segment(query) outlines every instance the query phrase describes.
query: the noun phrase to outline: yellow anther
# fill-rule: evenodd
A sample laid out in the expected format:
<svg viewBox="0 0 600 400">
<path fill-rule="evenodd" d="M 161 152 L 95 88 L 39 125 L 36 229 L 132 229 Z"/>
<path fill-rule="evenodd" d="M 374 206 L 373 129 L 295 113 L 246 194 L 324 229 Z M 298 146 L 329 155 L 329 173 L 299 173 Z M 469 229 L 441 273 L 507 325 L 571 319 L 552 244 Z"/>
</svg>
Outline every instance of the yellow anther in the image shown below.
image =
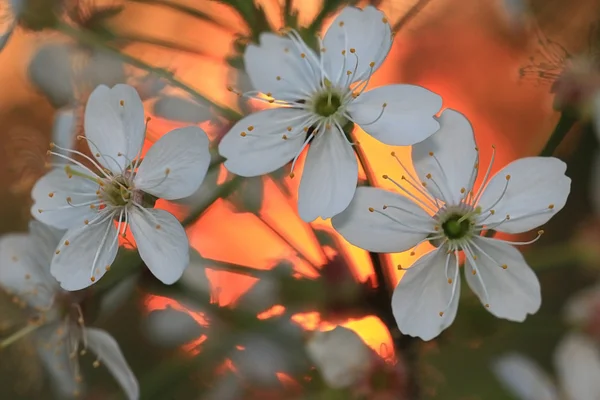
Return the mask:
<svg viewBox="0 0 600 400">
<path fill-rule="evenodd" d="M 48 195 L 48 197 L 52 198 L 54 195 L 53 191 L 52 193 L 51 191 Z"/>
<path fill-rule="evenodd" d="M 511 175 L 509 174 L 507 175 L 505 176 L 507 177 L 505 177 L 507 181 L 511 179 Z"/>
<path fill-rule="evenodd" d="M 123 106 L 124 106 L 125 103 L 124 100 L 120 100 L 120 105 Z"/>
<path fill-rule="evenodd" d="M 37 213 L 41 213 L 40 214 L 44 211 L 41 209 L 36 210 L 39 212 Z"/>
<path fill-rule="evenodd" d="M 403 270 L 404 269 L 399 263 L 397 266 L 398 271 L 399 270 Z"/>
<path fill-rule="evenodd" d="M 72 202 L 72 198 L 69 196 L 70 197 L 66 197 L 66 199 L 67 203 L 71 203 Z"/>
<path fill-rule="evenodd" d="M 491 215 L 494 215 L 495 214 L 495 210 L 491 209 L 490 212 Z"/>
<path fill-rule="evenodd" d="M 383 205 L 383 207 L 382 207 L 384 210 L 388 208 L 388 206 L 387 205 Z"/>
<path fill-rule="evenodd" d="M 245 132 L 241 132 L 240 135 L 242 137 L 246 137 L 247 135 L 247 133 Z"/>
<path fill-rule="evenodd" d="M 271 104 L 273 104 L 275 100 L 274 99 L 270 99 L 267 101 Z"/>
<path fill-rule="evenodd" d="M 281 76 L 277 76 L 276 79 L 276 80 L 280 81 L 281 80 Z"/>
<path fill-rule="evenodd" d="M 372 207 L 370 207 L 368 208 L 369 212 L 374 212 L 374 208 Z"/>
<path fill-rule="evenodd" d="M 30 274 L 26 274 L 25 276 L 25 280 L 26 278 L 27 280 L 31 278 L 31 275 Z"/>
<path fill-rule="evenodd" d="M 95 157 L 99 158 L 100 157 L 100 153 L 95 153 Z"/>
<path fill-rule="evenodd" d="M 100 366 L 100 362 L 97 360 L 95 360 L 92 364 L 94 368 L 98 368 Z"/>
<path fill-rule="evenodd" d="M 385 101 L 382 105 L 383 108 L 386 108 L 387 107 L 387 103 Z"/>
<path fill-rule="evenodd" d="M 93 276 L 90 278 L 91 282 L 95 282 L 96 280 L 97 279 Z"/>
<path fill-rule="evenodd" d="M 290 178 L 294 178 L 295 176 L 296 175 L 292 172 L 290 172 L 289 176 Z"/>
<path fill-rule="evenodd" d="M 440 311 L 439 314 L 440 317 L 443 317 L 444 313 L 443 311 Z"/>
<path fill-rule="evenodd" d="M 429 172 L 426 176 L 427 179 L 431 179 L 432 176 Z"/>
<path fill-rule="evenodd" d="M 94 209 L 97 207 L 93 204 L 92 203 L 89 207 L 91 208 L 89 209 Z"/>
<path fill-rule="evenodd" d="M 431 152 L 427 153 L 430 155 L 428 156 L 434 156 L 434 152 L 429 151 Z"/>
<path fill-rule="evenodd" d="M 375 62 L 370 62 L 369 66 L 371 67 L 369 68 L 374 68 L 375 64 Z"/>
<path fill-rule="evenodd" d="M 385 174 L 383 175 L 382 176 L 383 179 L 388 179 L 388 175 Z"/>
<path fill-rule="evenodd" d="M 555 205 L 553 204 L 551 204 L 547 207 L 552 210 L 553 208 L 554 210 Z"/>
<path fill-rule="evenodd" d="M 291 132 L 293 128 L 290 126 L 289 126 L 286 128 L 288 132 Z"/>
<path fill-rule="evenodd" d="M 304 132 L 308 132 L 309 127 L 305 127 L 303 128 Z"/>
<path fill-rule="evenodd" d="M 165 175 L 169 175 L 171 171 L 170 168 L 166 168 L 165 171 Z"/>
<path fill-rule="evenodd" d="M 356 52 L 355 48 L 351 48 L 349 49 L 350 53 L 354 53 L 353 54 Z"/>
<path fill-rule="evenodd" d="M 423 187 L 426 187 L 427 186 L 426 182 L 421 182 Z"/>
<path fill-rule="evenodd" d="M 477 273 L 475 269 L 472 269 L 472 275 L 476 275 L 476 273 Z"/>
<path fill-rule="evenodd" d="M 158 230 L 162 229 L 161 228 L 161 225 L 159 224 L 158 224 L 154 227 Z"/>
<path fill-rule="evenodd" d="M 352 73 L 349 69 L 346 73 L 349 77 Z"/>
<path fill-rule="evenodd" d="M 287 140 L 288 139 L 287 135 L 283 134 L 282 137 L 282 139 Z"/>
<path fill-rule="evenodd" d="M 70 244 L 69 240 L 65 240 L 64 245 L 67 246 Z"/>
<path fill-rule="evenodd" d="M 415 256 L 416 253 L 413 251 L 411 251 L 410 256 Z"/>
<path fill-rule="evenodd" d="M 485 307 L 488 308 L 491 306 L 489 304 L 485 304 Z"/>
<path fill-rule="evenodd" d="M 60 250 L 56 250 L 55 253 L 56 255 L 60 254 Z"/>
<path fill-rule="evenodd" d="M 388 23 L 388 19 L 385 17 L 383 17 L 382 20 L 383 23 Z"/>
<path fill-rule="evenodd" d="M 537 235 L 541 235 L 540 236 L 544 234 L 546 232 L 544 230 L 539 230 L 537 233 L 539 234 Z"/>
<path fill-rule="evenodd" d="M 505 270 L 509 267 L 505 264 L 504 264 L 500 266 L 502 267 L 501 268 Z"/>
<path fill-rule="evenodd" d="M 466 190 L 464 187 L 460 189 L 460 193 L 463 194 L 467 191 Z"/>
<path fill-rule="evenodd" d="M 49 147 L 51 149 L 53 149 L 55 146 L 56 145 L 52 142 L 50 142 Z"/>
<path fill-rule="evenodd" d="M 510 216 L 508 213 L 506 216 L 506 220 L 510 220 Z"/>
<path fill-rule="evenodd" d="M 106 265 L 108 266 L 105 266 L 105 271 L 108 271 L 106 272 L 110 271 L 110 265 Z"/>
<path fill-rule="evenodd" d="M 341 54 L 344 55 L 346 54 L 346 50 L 342 50 Z"/>
<path fill-rule="evenodd" d="M 344 21 L 340 21 L 338 25 L 341 27 L 345 26 L 344 25 Z"/>
<path fill-rule="evenodd" d="M 453 280 L 450 278 L 447 280 L 448 284 L 452 284 Z"/>
<path fill-rule="evenodd" d="M 89 220 L 87 218 L 85 221 L 84 219 L 84 224 L 87 225 L 89 224 Z"/>
<path fill-rule="evenodd" d="M 301 58 L 303 58 L 303 60 L 306 56 L 306 54 L 305 53 L 301 53 Z"/>
<path fill-rule="evenodd" d="M 254 128 L 251 124 L 251 126 L 248 126 L 247 130 L 250 131 L 254 130 Z"/>
</svg>

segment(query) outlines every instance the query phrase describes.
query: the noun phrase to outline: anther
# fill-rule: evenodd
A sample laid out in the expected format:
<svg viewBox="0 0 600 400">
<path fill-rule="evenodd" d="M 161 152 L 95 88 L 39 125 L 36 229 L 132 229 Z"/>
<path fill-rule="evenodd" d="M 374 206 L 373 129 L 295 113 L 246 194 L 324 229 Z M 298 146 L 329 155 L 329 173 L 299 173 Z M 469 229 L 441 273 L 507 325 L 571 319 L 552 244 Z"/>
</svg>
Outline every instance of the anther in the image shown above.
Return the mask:
<svg viewBox="0 0 600 400">
<path fill-rule="evenodd" d="M 247 129 L 249 131 L 255 130 L 253 129 L 255 128 L 251 125 L 252 126 L 248 126 Z"/>
<path fill-rule="evenodd" d="M 161 228 L 161 225 L 159 224 L 158 224 L 154 227 L 158 230 L 162 229 Z"/>
<path fill-rule="evenodd" d="M 355 48 L 351 48 L 349 49 L 350 53 L 354 53 L 353 54 L 356 52 Z"/>
<path fill-rule="evenodd" d="M 427 153 L 430 155 L 428 156 L 434 156 L 434 153 L 432 152 Z"/>
<path fill-rule="evenodd" d="M 94 368 L 98 368 L 100 365 L 100 364 L 99 360 L 95 360 L 92 364 Z"/>
<path fill-rule="evenodd" d="M 508 213 L 506 216 L 506 220 L 510 220 L 510 216 Z"/>
<path fill-rule="evenodd" d="M 490 305 L 486 303 L 485 306 L 487 308 L 491 307 L 490 306 Z"/>
<path fill-rule="evenodd" d="M 506 179 L 507 181 L 511 179 L 511 175 L 509 173 L 507 176 L 506 174 Z"/>
<path fill-rule="evenodd" d="M 383 207 L 382 207 L 384 210 L 388 208 L 388 206 L 387 205 L 383 205 Z"/>
<path fill-rule="evenodd" d="M 472 275 L 476 275 L 477 273 L 475 269 L 472 270 Z"/>
<path fill-rule="evenodd" d="M 292 172 L 290 172 L 289 177 L 290 178 L 294 178 L 295 176 L 296 175 Z"/>
<path fill-rule="evenodd" d="M 416 253 L 413 251 L 411 251 L 410 256 L 415 256 Z"/>
<path fill-rule="evenodd" d="M 55 143 L 51 142 L 50 141 L 49 148 L 52 149 L 55 147 Z"/>
<path fill-rule="evenodd" d="M 399 263 L 397 266 L 398 271 L 399 270 L 404 270 L 404 269 Z"/>
<path fill-rule="evenodd" d="M 374 208 L 372 207 L 370 207 L 368 208 L 369 212 L 374 212 Z"/>
<path fill-rule="evenodd" d="M 450 278 L 447 280 L 448 284 L 452 284 L 453 280 Z"/>
<path fill-rule="evenodd" d="M 548 209 L 552 210 L 552 208 L 553 210 L 555 206 L 554 205 L 554 204 L 550 204 L 548 207 Z"/>
<path fill-rule="evenodd" d="M 349 69 L 346 73 L 349 77 L 352 73 Z"/>
<path fill-rule="evenodd" d="M 382 108 L 386 108 L 387 107 L 387 103 L 385 101 L 382 105 Z"/>
<path fill-rule="evenodd" d="M 286 128 L 288 132 L 291 132 L 293 128 L 290 126 L 289 126 Z"/>
<path fill-rule="evenodd" d="M 277 76 L 276 79 L 278 81 L 282 80 L 281 79 L 281 76 Z"/>
<path fill-rule="evenodd" d="M 120 100 L 120 103 L 118 103 L 122 106 L 124 106 L 125 103 L 124 100 Z"/>
<path fill-rule="evenodd" d="M 52 193 L 51 191 L 48 195 L 48 197 L 52 198 L 54 195 L 53 191 Z"/>
<path fill-rule="evenodd" d="M 369 68 L 374 68 L 375 64 L 375 62 L 370 62 L 369 66 L 371 67 Z"/>
<path fill-rule="evenodd" d="M 108 265 L 105 267 L 105 271 L 108 271 L 106 272 L 110 271 L 110 265 Z"/>
<path fill-rule="evenodd" d="M 70 244 L 69 240 L 65 240 L 64 245 L 67 246 Z"/>
<path fill-rule="evenodd" d="M 247 133 L 245 132 L 241 132 L 240 135 L 242 137 L 246 137 L 247 135 Z"/>
<path fill-rule="evenodd" d="M 490 210 L 490 214 L 493 215 L 495 214 L 495 210 L 491 209 L 493 210 Z"/>
<path fill-rule="evenodd" d="M 89 220 L 87 218 L 85 221 L 84 219 L 84 224 L 87 225 L 89 224 Z"/>
<path fill-rule="evenodd" d="M 540 236 L 544 234 L 546 232 L 544 230 L 539 230 L 537 233 L 539 234 L 537 235 L 541 235 Z"/>
<path fill-rule="evenodd" d="M 431 179 L 432 176 L 429 172 L 426 176 L 427 179 Z"/>
<path fill-rule="evenodd" d="M 500 266 L 502 267 L 501 268 L 505 270 L 509 267 L 505 264 L 504 264 Z"/>
<path fill-rule="evenodd" d="M 466 190 L 464 187 L 460 189 L 460 193 L 463 194 L 467 191 Z"/>
<path fill-rule="evenodd" d="M 338 25 L 341 27 L 345 26 L 344 25 L 344 21 L 340 21 Z"/>
<path fill-rule="evenodd" d="M 383 23 L 388 23 L 388 19 L 385 17 L 383 17 L 382 20 Z"/>
<path fill-rule="evenodd" d="M 388 179 L 388 175 L 384 175 L 386 174 L 382 175 L 383 180 L 384 179 Z"/>
<path fill-rule="evenodd" d="M 60 254 L 60 250 L 56 250 L 55 253 L 56 255 Z"/>
<path fill-rule="evenodd" d="M 170 168 L 166 168 L 165 171 L 165 175 L 169 175 L 171 171 Z"/>
<path fill-rule="evenodd" d="M 31 275 L 29 274 L 25 274 L 25 279 L 27 280 L 31 278 Z"/>
<path fill-rule="evenodd" d="M 37 213 L 41 213 L 40 214 L 44 211 L 41 209 L 36 210 L 39 212 Z"/>
<path fill-rule="evenodd" d="M 391 153 L 391 156 L 395 157 L 396 155 L 396 154 L 393 150 Z"/>
<path fill-rule="evenodd" d="M 96 280 L 97 279 L 93 276 L 90 278 L 91 282 L 95 282 Z"/>
<path fill-rule="evenodd" d="M 439 314 L 440 317 L 443 317 L 444 313 L 443 311 L 440 311 Z"/>
<path fill-rule="evenodd" d="M 82 349 L 80 352 L 81 357 L 82 356 L 86 355 L 87 352 L 86 349 Z"/>
<path fill-rule="evenodd" d="M 282 135 L 282 139 L 287 140 L 288 139 L 287 135 L 283 134 L 285 135 Z"/>
<path fill-rule="evenodd" d="M 344 55 L 346 54 L 346 50 L 342 50 L 341 54 Z"/>
</svg>

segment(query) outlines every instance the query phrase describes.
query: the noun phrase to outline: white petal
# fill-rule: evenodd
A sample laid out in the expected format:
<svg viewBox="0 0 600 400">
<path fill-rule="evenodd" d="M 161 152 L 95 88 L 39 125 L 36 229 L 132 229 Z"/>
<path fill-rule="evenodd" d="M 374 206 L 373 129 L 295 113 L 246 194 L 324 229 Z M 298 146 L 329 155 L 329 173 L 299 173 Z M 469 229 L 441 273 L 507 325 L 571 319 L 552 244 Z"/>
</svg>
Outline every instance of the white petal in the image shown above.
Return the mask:
<svg viewBox="0 0 600 400">
<path fill-rule="evenodd" d="M 454 321 L 457 312 L 460 294 L 460 280 L 456 273 L 456 258 L 454 254 L 447 254 L 442 247 L 421 257 L 407 270 L 394 291 L 392 298 L 392 310 L 400 331 L 404 334 L 419 337 L 426 341 L 436 337 Z M 448 275 L 445 274 L 446 266 L 448 264 Z M 448 279 L 452 279 L 451 284 Z"/>
<path fill-rule="evenodd" d="M 31 61 L 28 67 L 28 76 L 34 86 L 44 94 L 56 108 L 58 108 L 73 104 L 75 100 L 74 86 L 73 79 L 72 60 L 74 49 L 73 45 L 62 43 L 47 43 L 38 48 Z"/>
<path fill-rule="evenodd" d="M 270 33 L 261 33 L 260 38 L 260 45 L 251 44 L 247 46 L 244 55 L 244 62 L 245 68 L 255 89 L 264 93 L 271 93 L 276 99 L 294 101 L 307 98 L 306 93 L 317 87 L 320 83 L 320 70 L 315 53 L 303 43 L 298 43 L 302 50 L 299 50 L 291 39 L 283 37 Z M 300 57 L 303 52 L 305 57 Z"/>
<path fill-rule="evenodd" d="M 571 333 L 566 336 L 557 347 L 555 354 L 555 366 L 559 381 L 563 389 L 569 400 L 593 400 L 597 399 L 600 392 L 600 352 L 597 344 L 588 338 L 578 333 Z"/>
<path fill-rule="evenodd" d="M 566 322 L 573 325 L 584 327 L 594 319 L 595 313 L 600 302 L 600 284 L 596 283 L 594 286 L 585 289 L 579 292 L 568 300 L 565 306 L 564 313 Z"/>
<path fill-rule="evenodd" d="M 189 267 L 186 268 L 178 283 L 190 290 L 194 291 L 197 293 L 211 293 L 213 289 L 212 290 L 211 284 L 206 274 L 207 263 L 194 248 L 190 248 L 190 260 Z"/>
<path fill-rule="evenodd" d="M 83 289 L 98 281 L 106 272 L 107 268 L 112 264 L 116 256 L 118 248 L 118 233 L 112 218 L 108 218 L 103 223 L 86 225 L 70 229 L 65 235 L 58 249 L 59 253 L 53 259 L 51 265 L 51 273 L 59 282 L 63 289 L 71 291 Z M 91 280 L 93 274 L 95 281 Z"/>
<path fill-rule="evenodd" d="M 365 80 L 377 69 L 385 59 L 392 45 L 392 34 L 390 25 L 382 12 L 371 6 L 367 6 L 363 10 L 353 7 L 345 7 L 331 25 L 325 35 L 323 41 L 323 46 L 326 50 L 322 52 L 323 64 L 330 81 L 336 82 L 340 75 L 346 80 L 346 70 L 356 70 L 352 81 Z M 370 67 L 372 61 L 374 66 Z"/>
<path fill-rule="evenodd" d="M 134 180 L 135 187 L 155 196 L 168 200 L 184 198 L 194 193 L 200 186 L 207 172 L 211 159 L 209 151 L 209 141 L 205 132 L 198 127 L 192 126 L 173 130 L 162 137 L 149 149 L 140 166 Z"/>
<path fill-rule="evenodd" d="M 298 214 L 306 222 L 310 222 L 320 216 L 324 219 L 330 218 L 346 209 L 350 203 L 355 192 L 358 178 L 358 164 L 354 151 L 343 136 L 342 132 L 334 128 L 329 132 L 320 133 L 311 143 L 303 170 L 298 196 Z"/>
<path fill-rule="evenodd" d="M 473 244 L 472 249 L 477 257 L 475 261 L 477 269 L 476 275 L 472 275 L 472 264 L 468 259 L 465 264 L 465 273 L 468 284 L 481 300 L 482 304 L 489 305 L 488 310 L 497 317 L 520 322 L 524 321 L 527 315 L 536 313 L 541 304 L 540 284 L 535 274 L 525 261 L 521 253 L 514 247 L 493 239 L 477 237 L 474 242 L 481 249 L 477 249 Z M 501 266 L 507 265 L 506 270 Z"/>
<path fill-rule="evenodd" d="M 130 227 L 136 241 L 141 258 L 156 278 L 168 285 L 172 284 L 178 280 L 189 263 L 189 245 L 187 236 L 179 221 L 169 212 L 158 209 L 149 209 L 142 212 L 138 209 L 133 209 L 130 214 Z"/>
<path fill-rule="evenodd" d="M 466 117 L 457 111 L 446 108 L 439 118 L 440 130 L 428 138 L 412 147 L 412 160 L 416 171 L 421 181 L 426 182 L 430 179 L 426 177 L 431 173 L 431 178 L 441 189 L 443 197 L 439 192 L 435 184 L 428 185 L 428 189 L 437 199 L 444 199 L 451 204 L 458 204 L 463 195 L 460 190 L 466 191 L 470 189 L 470 182 L 478 156 L 472 127 Z"/>
<path fill-rule="evenodd" d="M 208 106 L 200 104 L 192 100 L 183 97 L 168 95 L 161 95 L 159 99 L 154 103 L 153 112 L 156 116 L 170 120 L 197 124 L 206 121 L 211 120 L 213 116 Z"/>
<path fill-rule="evenodd" d="M 89 348 L 97 355 L 100 362 L 104 364 L 114 377 L 119 383 L 129 399 L 134 400 L 139 398 L 139 387 L 138 382 L 122 353 L 118 344 L 113 337 L 103 330 L 92 328 L 86 328 L 84 333 L 87 337 Z"/>
<path fill-rule="evenodd" d="M 503 221 L 510 214 L 510 220 L 503 222 L 496 230 L 509 233 L 519 233 L 533 229 L 545 223 L 557 212 L 562 209 L 565 204 L 570 191 L 571 179 L 565 176 L 566 164 L 557 158 L 551 157 L 529 157 L 514 161 L 494 175 L 485 189 L 478 204 L 484 211 L 490 208 L 495 209 L 495 214 L 488 217 L 488 213 L 483 213 L 482 217 L 487 217 L 485 224 L 491 224 Z M 507 185 L 506 175 L 511 175 Z M 507 192 L 502 196 L 505 186 Z"/>
<path fill-rule="evenodd" d="M 283 166 L 295 157 L 301 149 L 305 138 L 304 125 L 308 117 L 306 113 L 300 110 L 285 108 L 276 108 L 250 114 L 235 124 L 228 133 L 224 136 L 219 145 L 219 153 L 227 159 L 224 164 L 228 170 L 238 175 L 247 177 L 262 175 L 274 171 Z M 245 132 L 246 136 L 241 136 L 241 132 Z M 291 126 L 292 132 L 286 129 Z M 284 134 L 288 139 L 283 139 Z M 249 127 L 253 128 L 250 132 Z"/>
<path fill-rule="evenodd" d="M 88 206 L 73 206 L 80 204 L 88 203 L 97 199 L 96 192 L 99 188 L 99 184 L 91 180 L 75 175 L 69 178 L 65 170 L 56 168 L 44 175 L 37 181 L 32 190 L 32 196 L 34 203 L 31 208 L 31 213 L 33 217 L 44 223 L 60 229 L 66 229 L 83 224 L 86 219 L 91 221 L 98 212 Z M 73 171 L 92 176 L 87 171 L 76 166 L 70 166 Z M 85 195 L 74 193 L 86 193 Z M 70 197 L 70 202 L 66 201 Z"/>
<path fill-rule="evenodd" d="M 0 237 L 0 285 L 5 290 L 16 295 L 33 307 L 48 307 L 51 303 L 57 287 L 56 283 L 49 271 L 50 263 L 57 241 L 54 244 L 54 248 L 47 249 L 44 243 L 40 243 L 32 234 L 16 233 L 18 234 L 7 234 Z M 44 264 L 40 264 L 40 259 L 44 259 Z M 32 223 L 42 225 L 37 221 Z"/>
<path fill-rule="evenodd" d="M 76 371 L 72 368 L 77 360 L 71 360 L 70 355 L 71 350 L 68 347 L 70 331 L 68 323 L 52 323 L 40 328 L 33 334 L 36 342 L 36 348 L 41 361 L 52 380 L 52 386 L 61 394 L 60 398 L 74 398 L 76 393 L 81 391 L 80 385 L 77 381 Z"/>
<path fill-rule="evenodd" d="M 52 139 L 55 144 L 62 148 L 73 149 L 76 134 L 77 122 L 75 116 L 75 111 L 69 108 L 58 111 L 55 115 L 53 129 Z M 62 162 L 63 160 L 56 156 L 53 158 L 58 162 Z"/>
<path fill-rule="evenodd" d="M 138 94 L 133 87 L 123 84 L 119 84 L 111 88 L 104 85 L 98 86 L 89 97 L 85 112 L 84 122 L 85 134 L 89 144 L 91 152 L 104 166 L 117 173 L 121 172 L 138 154 L 141 150 L 145 135 L 145 118 L 143 104 Z"/>
<path fill-rule="evenodd" d="M 495 374 L 502 383 L 520 400 L 559 400 L 557 391 L 553 383 L 544 371 L 541 370 L 535 363 L 519 354 L 513 353 L 502 357 L 493 363 L 492 369 Z"/>
<path fill-rule="evenodd" d="M 333 227 L 348 241 L 352 244 L 369 251 L 385 253 L 393 253 L 400 252 L 410 249 L 427 236 L 426 230 L 433 229 L 433 223 L 427 213 L 408 198 L 386 190 L 370 187 L 358 187 L 352 201 L 346 210 L 332 218 Z M 381 212 L 371 212 L 370 207 Z M 383 205 L 389 206 L 384 210 Z"/>
<path fill-rule="evenodd" d="M 437 131 L 441 126 L 433 116 L 440 111 L 442 100 L 440 96 L 426 89 L 419 86 L 404 84 L 397 84 L 384 86 L 367 91 L 356 98 L 348 107 L 348 112 L 354 121 L 366 132 L 381 142 L 391 145 L 412 145 L 422 141 Z"/>
<path fill-rule="evenodd" d="M 176 347 L 198 338 L 202 335 L 203 331 L 202 327 L 187 313 L 170 308 L 166 308 L 161 310 L 155 310 L 148 315 L 145 322 L 145 327 L 149 338 L 152 342 L 162 346 L 171 347 Z"/>
<path fill-rule="evenodd" d="M 317 331 L 312 336 L 307 343 L 306 348 L 308 355 L 316 365 L 324 380 L 330 387 L 337 388 L 341 388 L 348 387 L 360 381 L 364 378 L 371 367 L 372 353 L 370 349 L 354 331 L 337 325 L 333 330 L 324 332 Z"/>
</svg>

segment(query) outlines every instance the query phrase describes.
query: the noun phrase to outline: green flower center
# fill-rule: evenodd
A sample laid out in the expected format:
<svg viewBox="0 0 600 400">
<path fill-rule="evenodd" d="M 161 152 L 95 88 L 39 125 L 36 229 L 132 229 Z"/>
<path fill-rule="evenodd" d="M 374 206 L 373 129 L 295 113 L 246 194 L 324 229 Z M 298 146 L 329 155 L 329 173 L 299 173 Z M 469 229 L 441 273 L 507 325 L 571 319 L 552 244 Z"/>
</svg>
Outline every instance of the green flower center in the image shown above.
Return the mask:
<svg viewBox="0 0 600 400">
<path fill-rule="evenodd" d="M 338 111 L 342 104 L 341 97 L 337 93 L 330 91 L 325 91 L 317 96 L 314 101 L 314 112 L 319 115 L 323 117 L 329 117 L 333 115 Z"/>
<path fill-rule="evenodd" d="M 115 178 L 106 184 L 103 189 L 103 196 L 105 201 L 110 204 L 114 206 L 123 206 L 128 205 L 132 197 L 132 189 L 130 186 L 130 182 L 124 177 L 120 176 Z"/>
<path fill-rule="evenodd" d="M 441 225 L 444 233 L 446 237 L 453 240 L 456 239 L 460 239 L 468 235 L 472 231 L 471 223 L 470 219 L 458 214 L 455 214 L 448 217 L 445 222 Z"/>
</svg>

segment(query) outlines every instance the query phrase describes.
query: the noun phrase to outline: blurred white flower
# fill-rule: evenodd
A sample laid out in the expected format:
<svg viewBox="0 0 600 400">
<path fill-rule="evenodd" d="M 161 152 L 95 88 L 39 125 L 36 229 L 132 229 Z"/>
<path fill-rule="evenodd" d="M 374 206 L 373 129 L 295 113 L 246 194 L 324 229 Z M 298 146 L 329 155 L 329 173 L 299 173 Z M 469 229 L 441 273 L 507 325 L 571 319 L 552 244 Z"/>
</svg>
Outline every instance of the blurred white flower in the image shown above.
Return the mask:
<svg viewBox="0 0 600 400">
<path fill-rule="evenodd" d="M 509 23 L 512 29 L 517 30 L 521 30 L 525 27 L 529 13 L 529 6 L 527 0 L 501 0 L 502 6 Z"/>
<path fill-rule="evenodd" d="M 43 45 L 37 50 L 30 63 L 28 71 L 29 76 L 34 86 L 44 93 L 55 107 L 60 108 L 67 106 L 73 107 L 84 96 L 97 86 L 102 84 L 112 86 L 126 81 L 124 65 L 120 59 L 113 55 L 105 52 L 87 49 L 75 44 L 51 42 Z"/>
<path fill-rule="evenodd" d="M 352 7 L 345 7 L 320 42 L 320 55 L 315 54 L 295 31 L 287 31 L 287 38 L 263 32 L 260 46 L 248 45 L 244 55 L 245 68 L 256 90 L 245 94 L 278 106 L 252 114 L 237 122 L 224 137 L 219 146 L 220 154 L 226 158 L 225 165 L 231 172 L 247 177 L 261 175 L 277 170 L 292 160 L 292 172 L 299 156 L 310 143 L 299 191 L 298 212 L 303 220 L 309 222 L 319 217 L 328 218 L 344 210 L 349 204 L 356 189 L 358 166 L 352 145 L 342 129 L 351 120 L 372 136 L 385 143 L 395 145 L 411 145 L 423 140 L 438 130 L 439 124 L 433 117 L 441 108 L 441 97 L 429 90 L 413 85 L 391 85 L 365 91 L 372 75 L 386 58 L 392 43 L 391 28 L 383 13 L 369 5 L 362 10 Z"/>
<path fill-rule="evenodd" d="M 324 332 L 317 331 L 309 340 L 306 347 L 309 356 L 316 365 L 326 383 L 333 388 L 345 388 L 359 383 L 367 374 L 370 369 L 373 360 L 372 355 L 372 351 L 353 330 L 338 326 L 332 330 Z"/>
<path fill-rule="evenodd" d="M 176 95 L 161 94 L 158 98 L 156 102 L 154 103 L 152 111 L 156 116 L 170 120 L 196 124 L 199 123 L 211 120 L 213 116 L 207 104 L 202 104 L 190 99 Z"/>
<path fill-rule="evenodd" d="M 498 359 L 492 367 L 497 376 L 515 396 L 523 400 L 596 400 L 600 391 L 600 352 L 596 344 L 589 339 L 579 334 L 572 333 L 565 337 L 557 347 L 554 358 L 555 367 L 561 390 L 559 391 L 551 380 L 535 363 L 520 354 L 511 354 Z"/>
<path fill-rule="evenodd" d="M 94 363 L 94 367 L 103 362 L 122 387 L 129 399 L 139 399 L 139 390 L 137 381 L 122 354 L 116 341 L 107 333 L 100 329 L 85 327 L 81 310 L 77 300 L 78 296 L 61 290 L 56 281 L 50 274 L 50 263 L 56 247 L 64 233 L 32 220 L 28 234 L 9 234 L 0 238 L 0 284 L 4 290 L 20 299 L 35 314 L 30 324 L 41 362 L 53 379 L 61 398 L 76 396 L 81 392 L 80 384 L 82 380 L 77 356 L 81 348 L 82 355 L 89 348 L 99 357 Z"/>
<path fill-rule="evenodd" d="M 351 243 L 369 251 L 388 253 L 402 252 L 429 241 L 438 248 L 416 260 L 405 273 L 393 294 L 392 307 L 398 326 L 403 333 L 427 340 L 432 339 L 453 322 L 457 312 L 460 288 L 459 253 L 464 252 L 466 281 L 488 310 L 495 316 L 515 321 L 523 321 L 527 315 L 537 311 L 541 302 L 539 282 L 519 251 L 510 245 L 530 244 L 540 237 L 528 242 L 513 242 L 480 236 L 484 231 L 495 230 L 508 233 L 526 232 L 545 223 L 564 206 L 570 191 L 570 179 L 565 176 L 566 163 L 551 157 L 530 157 L 513 161 L 488 180 L 494 156 L 478 191 L 473 188 L 479 169 L 479 153 L 469 121 L 460 113 L 447 108 L 440 117 L 441 130 L 428 139 L 412 147 L 412 158 L 417 176 L 413 176 L 398 158 L 392 153 L 402 168 L 402 181 L 397 181 L 386 175 L 406 196 L 376 188 L 360 187 L 347 210 L 332 219 L 333 227 Z M 399 182 L 409 185 L 412 191 L 408 191 Z"/>
<path fill-rule="evenodd" d="M 73 163 L 53 170 L 41 178 L 33 187 L 32 196 L 35 202 L 31 210 L 35 218 L 57 228 L 68 229 L 53 258 L 51 271 L 65 290 L 78 290 L 89 286 L 104 275 L 116 257 L 119 235 L 124 235 L 126 228 L 130 226 L 142 259 L 155 276 L 165 284 L 171 284 L 180 278 L 189 261 L 187 236 L 179 221 L 171 214 L 163 210 L 146 208 L 145 194 L 168 200 L 189 196 L 199 187 L 206 173 L 210 160 L 207 135 L 200 128 L 190 127 L 176 129 L 168 133 L 152 146 L 142 160 L 141 153 L 146 129 L 143 105 L 135 89 L 127 85 L 117 85 L 110 89 L 102 84 L 91 94 L 86 108 L 84 124 L 87 143 L 94 157 L 90 158 L 82 153 L 53 145 L 54 149 L 77 155 L 86 159 L 92 166 L 88 167 L 67 155 L 54 151 L 50 153 Z"/>
<path fill-rule="evenodd" d="M 596 283 L 593 287 L 588 288 L 581 291 L 568 300 L 564 310 L 564 314 L 566 322 L 582 329 L 588 334 L 600 340 L 600 284 Z"/>
</svg>

